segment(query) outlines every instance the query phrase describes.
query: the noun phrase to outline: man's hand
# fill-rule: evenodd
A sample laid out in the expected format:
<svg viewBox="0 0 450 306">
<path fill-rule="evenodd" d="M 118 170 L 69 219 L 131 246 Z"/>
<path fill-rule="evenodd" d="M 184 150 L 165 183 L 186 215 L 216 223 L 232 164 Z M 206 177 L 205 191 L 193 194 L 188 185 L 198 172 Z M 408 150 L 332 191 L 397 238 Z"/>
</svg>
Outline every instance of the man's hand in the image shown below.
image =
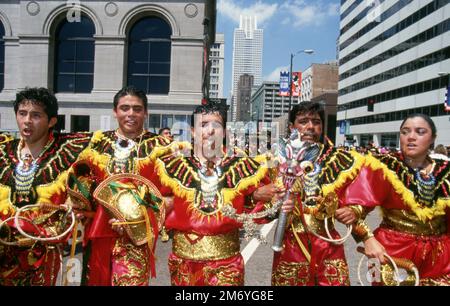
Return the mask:
<svg viewBox="0 0 450 306">
<path fill-rule="evenodd" d="M 386 255 L 386 251 L 383 245 L 380 243 L 378 241 L 375 237 L 372 237 L 367 239 L 364 243 L 365 249 L 365 254 L 370 258 L 375 258 L 379 260 L 381 264 L 385 264 L 386 263 L 386 259 L 384 255 L 385 253 Z"/>
<path fill-rule="evenodd" d="M 272 184 L 265 185 L 260 187 L 253 192 L 253 200 L 256 202 L 267 202 L 271 201 L 274 196 L 279 193 L 283 191 L 281 190 L 274 185 L 276 184 L 270 183 Z"/>
<path fill-rule="evenodd" d="M 335 214 L 335 218 L 340 222 L 346 225 L 348 225 L 354 223 L 357 219 L 355 214 L 353 210 L 349 207 L 344 207 L 336 210 Z"/>
<path fill-rule="evenodd" d="M 107 222 L 111 225 L 112 230 L 113 230 L 119 234 L 121 236 L 125 235 L 124 234 L 124 230 L 123 226 L 119 225 L 114 225 L 114 223 L 119 223 L 120 221 L 116 219 L 111 219 Z"/>
<path fill-rule="evenodd" d="M 164 201 L 165 205 L 166 215 L 172 211 L 173 210 L 174 202 L 174 197 L 172 196 L 168 197 L 164 197 Z"/>
</svg>

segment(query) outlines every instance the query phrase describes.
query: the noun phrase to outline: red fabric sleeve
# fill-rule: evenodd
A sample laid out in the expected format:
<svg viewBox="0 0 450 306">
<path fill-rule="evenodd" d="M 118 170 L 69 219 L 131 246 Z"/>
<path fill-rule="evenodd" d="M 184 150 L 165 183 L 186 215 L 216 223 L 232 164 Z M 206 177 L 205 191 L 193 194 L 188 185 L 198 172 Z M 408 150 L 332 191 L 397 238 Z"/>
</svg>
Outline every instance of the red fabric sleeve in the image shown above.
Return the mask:
<svg viewBox="0 0 450 306">
<path fill-rule="evenodd" d="M 356 178 L 346 189 L 343 201 L 344 205 L 359 205 L 372 208 L 379 205 L 382 205 L 387 197 L 391 188 L 384 179 L 383 172 L 380 170 L 374 171 L 367 167 L 363 167 Z"/>
</svg>

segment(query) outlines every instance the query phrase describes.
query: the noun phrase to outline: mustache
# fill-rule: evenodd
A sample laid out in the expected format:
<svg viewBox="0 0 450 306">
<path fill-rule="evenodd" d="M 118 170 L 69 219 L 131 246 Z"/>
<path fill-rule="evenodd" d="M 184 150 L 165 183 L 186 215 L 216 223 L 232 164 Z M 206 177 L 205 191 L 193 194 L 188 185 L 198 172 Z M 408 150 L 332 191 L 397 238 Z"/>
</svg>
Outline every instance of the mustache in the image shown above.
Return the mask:
<svg viewBox="0 0 450 306">
<path fill-rule="evenodd" d="M 304 133 L 300 133 L 300 137 L 306 136 L 309 137 L 317 137 L 317 135 L 315 133 L 311 132 L 302 132 Z"/>
</svg>

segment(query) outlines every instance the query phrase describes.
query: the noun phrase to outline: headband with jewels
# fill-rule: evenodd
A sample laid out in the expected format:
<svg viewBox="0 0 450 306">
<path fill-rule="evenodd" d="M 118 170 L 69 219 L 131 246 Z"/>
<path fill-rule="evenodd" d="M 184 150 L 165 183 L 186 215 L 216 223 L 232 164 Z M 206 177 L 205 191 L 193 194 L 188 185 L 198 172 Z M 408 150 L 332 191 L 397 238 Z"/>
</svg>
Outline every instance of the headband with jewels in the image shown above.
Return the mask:
<svg viewBox="0 0 450 306">
<path fill-rule="evenodd" d="M 124 228 L 129 237 L 135 245 L 142 245 L 149 242 L 149 240 L 154 240 L 159 231 L 164 223 L 165 217 L 165 211 L 164 202 L 161 194 L 155 185 L 147 179 L 139 175 L 127 173 L 123 174 L 112 175 L 102 182 L 95 190 L 93 195 L 95 200 L 107 210 L 111 217 L 117 219 Z M 147 215 L 147 208 L 151 208 L 155 212 Z"/>
</svg>

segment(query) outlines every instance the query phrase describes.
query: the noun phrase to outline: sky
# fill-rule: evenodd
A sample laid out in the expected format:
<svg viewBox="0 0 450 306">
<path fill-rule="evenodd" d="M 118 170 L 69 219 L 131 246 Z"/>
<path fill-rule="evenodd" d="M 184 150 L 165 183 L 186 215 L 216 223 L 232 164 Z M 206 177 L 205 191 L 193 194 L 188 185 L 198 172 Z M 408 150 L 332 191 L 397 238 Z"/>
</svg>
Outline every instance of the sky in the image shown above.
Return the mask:
<svg viewBox="0 0 450 306">
<path fill-rule="evenodd" d="M 340 0 L 217 0 L 217 17 L 216 32 L 225 34 L 225 63 L 224 96 L 229 98 L 232 80 L 232 57 L 234 29 L 239 27 L 239 15 L 256 15 L 258 20 L 258 28 L 264 29 L 263 70 L 263 81 L 278 81 L 280 70 L 289 71 L 290 59 L 290 54 L 305 49 L 312 49 L 316 51 L 311 56 L 301 52 L 293 58 L 293 71 L 304 71 L 313 63 L 322 63 L 336 59 L 336 41 L 339 35 L 339 18 Z"/>
</svg>

